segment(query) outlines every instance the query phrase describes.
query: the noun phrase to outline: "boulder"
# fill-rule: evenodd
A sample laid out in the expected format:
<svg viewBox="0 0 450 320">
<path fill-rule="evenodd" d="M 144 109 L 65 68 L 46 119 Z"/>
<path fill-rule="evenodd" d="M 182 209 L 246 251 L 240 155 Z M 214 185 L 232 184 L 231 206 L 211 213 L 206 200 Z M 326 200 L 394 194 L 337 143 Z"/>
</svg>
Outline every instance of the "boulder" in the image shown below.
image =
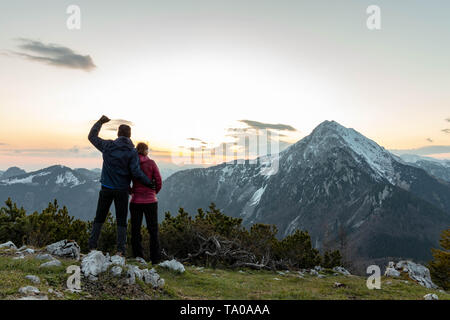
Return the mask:
<svg viewBox="0 0 450 320">
<path fill-rule="evenodd" d="M 334 270 L 337 274 L 338 273 L 345 275 L 351 275 L 351 273 L 347 270 L 344 268 L 340 266 L 337 266 L 333 268 L 333 272 Z"/>
<path fill-rule="evenodd" d="M 143 280 L 143 272 L 139 267 L 132 265 L 127 265 L 127 274 L 133 274 L 134 278 L 136 278 L 140 280 Z"/>
<path fill-rule="evenodd" d="M 36 284 L 39 284 L 40 282 L 40 278 L 34 275 L 29 275 L 25 276 L 26 279 L 31 281 L 32 282 Z"/>
<path fill-rule="evenodd" d="M 44 254 L 40 254 L 36 255 L 36 257 L 35 258 L 39 260 L 52 260 L 55 258 L 51 255 L 46 253 Z"/>
<path fill-rule="evenodd" d="M 170 260 L 167 260 L 159 264 L 159 266 L 164 267 L 177 272 L 184 273 L 185 271 L 185 267 L 181 263 L 174 259 Z"/>
<path fill-rule="evenodd" d="M 33 286 L 24 286 L 26 287 L 22 287 L 19 289 L 19 293 L 27 295 L 33 294 L 37 294 L 36 295 L 40 293 L 40 290 L 37 288 Z"/>
<path fill-rule="evenodd" d="M 147 262 L 141 257 L 136 257 L 135 260 L 140 263 L 146 265 L 147 265 Z"/>
<path fill-rule="evenodd" d="M 36 251 L 30 248 L 26 248 L 21 250 L 19 249 L 17 253 L 18 254 L 34 254 L 35 252 Z"/>
<path fill-rule="evenodd" d="M 423 296 L 424 300 L 439 300 L 438 296 L 436 294 L 432 294 L 430 293 L 428 295 L 427 293 L 424 297 Z"/>
<path fill-rule="evenodd" d="M 89 277 L 90 275 L 94 276 L 94 277 L 98 275 L 102 272 L 106 271 L 109 265 L 107 265 L 108 261 L 107 262 L 107 257 L 105 257 L 101 251 L 94 250 L 84 257 L 81 263 L 81 271 L 84 273 L 85 277 Z M 105 267 L 106 264 L 106 269 Z"/>
<path fill-rule="evenodd" d="M 314 269 L 315 270 L 319 272 L 322 271 L 322 267 L 320 266 L 315 266 Z"/>
<path fill-rule="evenodd" d="M 387 267 L 384 275 L 387 277 L 400 277 L 400 272 L 398 271 L 394 268 L 388 267 L 388 269 Z"/>
<path fill-rule="evenodd" d="M 111 259 L 111 263 L 114 265 L 123 266 L 121 267 L 125 266 L 125 258 L 121 256 L 117 255 L 115 255 L 110 258 Z"/>
<path fill-rule="evenodd" d="M 62 265 L 62 264 L 59 260 L 55 259 L 52 260 L 47 262 L 40 265 L 40 267 L 45 268 L 54 267 L 58 267 Z"/>
<path fill-rule="evenodd" d="M 417 281 L 421 285 L 427 288 L 432 289 L 437 289 L 438 287 L 432 282 L 429 269 L 422 265 L 415 263 L 411 261 L 399 261 L 395 267 L 396 269 L 403 272 L 407 272 L 411 279 Z"/>
<path fill-rule="evenodd" d="M 309 273 L 311 274 L 309 275 L 318 276 L 319 274 L 315 269 L 311 269 Z"/>
<path fill-rule="evenodd" d="M 164 279 L 161 278 L 154 268 L 153 268 L 149 271 L 148 269 L 144 269 L 143 272 L 143 278 L 146 284 L 151 284 L 154 289 L 163 287 L 164 285 Z"/>
<path fill-rule="evenodd" d="M 127 271 L 126 280 L 125 278 L 125 283 L 129 285 L 132 285 L 136 283 L 136 276 L 135 274 L 132 270 L 128 269 Z"/>
<path fill-rule="evenodd" d="M 1 244 L 0 245 L 0 249 L 3 248 L 9 249 L 13 249 L 16 250 L 17 248 L 15 244 L 13 242 L 9 241 L 8 242 Z"/>
<path fill-rule="evenodd" d="M 118 277 L 122 274 L 122 268 L 119 266 L 114 266 L 111 268 L 111 272 L 113 276 Z"/>
<path fill-rule="evenodd" d="M 78 260 L 80 259 L 80 248 L 76 242 L 74 241 L 65 240 L 61 240 L 61 241 L 51 244 L 46 247 L 47 251 L 53 255 Z"/>
<path fill-rule="evenodd" d="M 23 259 L 26 257 L 22 254 L 20 254 L 20 255 L 13 258 L 13 260 L 18 260 Z"/>
</svg>

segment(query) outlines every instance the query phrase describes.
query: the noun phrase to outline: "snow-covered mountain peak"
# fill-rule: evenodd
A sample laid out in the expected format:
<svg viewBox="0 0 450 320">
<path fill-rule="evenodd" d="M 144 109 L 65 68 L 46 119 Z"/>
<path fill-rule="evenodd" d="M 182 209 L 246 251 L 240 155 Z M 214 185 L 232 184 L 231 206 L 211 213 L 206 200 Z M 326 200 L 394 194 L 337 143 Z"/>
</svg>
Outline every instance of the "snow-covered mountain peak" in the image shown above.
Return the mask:
<svg viewBox="0 0 450 320">
<path fill-rule="evenodd" d="M 359 162 L 364 160 L 376 174 L 375 178 L 385 178 L 393 184 L 395 180 L 395 174 L 392 162 L 396 161 L 392 154 L 372 140 L 368 138 L 351 128 L 347 128 L 334 121 L 324 121 L 315 128 L 310 135 L 306 137 L 299 142 L 300 145 L 306 145 L 305 150 L 305 155 L 316 155 L 320 153 L 329 152 L 335 148 L 347 148 L 351 150 L 355 156 L 355 160 Z"/>
</svg>

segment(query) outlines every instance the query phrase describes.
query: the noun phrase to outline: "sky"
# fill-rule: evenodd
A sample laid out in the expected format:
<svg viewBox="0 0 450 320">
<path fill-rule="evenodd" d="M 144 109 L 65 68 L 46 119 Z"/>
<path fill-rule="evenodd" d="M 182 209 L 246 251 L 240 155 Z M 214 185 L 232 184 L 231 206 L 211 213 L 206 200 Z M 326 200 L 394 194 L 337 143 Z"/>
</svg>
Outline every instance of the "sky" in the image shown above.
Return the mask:
<svg viewBox="0 0 450 320">
<path fill-rule="evenodd" d="M 90 144 L 87 137 L 91 125 L 104 114 L 115 120 L 101 131 L 102 138 L 115 139 L 117 124 L 131 123 L 133 142 L 145 141 L 150 145 L 152 157 L 162 163 L 173 164 L 182 150 L 220 150 L 225 142 L 229 153 L 243 141 L 242 131 L 254 136 L 267 129 L 280 141 L 281 149 L 305 136 L 324 120 L 334 120 L 347 127 L 351 127 L 388 149 L 405 150 L 441 158 L 450 158 L 450 10 L 450 1 L 399 0 L 395 1 L 373 0 L 323 1 L 207 0 L 126 1 L 50 0 L 32 1 L 16 0 L 0 2 L 0 171 L 12 166 L 33 170 L 56 164 L 90 168 L 101 167 L 101 155 Z M 369 15 L 366 11 L 369 4 L 380 7 L 381 30 L 369 30 L 366 24 Z M 67 26 L 67 8 L 75 4 L 80 10 L 80 29 L 71 30 Z"/>
</svg>

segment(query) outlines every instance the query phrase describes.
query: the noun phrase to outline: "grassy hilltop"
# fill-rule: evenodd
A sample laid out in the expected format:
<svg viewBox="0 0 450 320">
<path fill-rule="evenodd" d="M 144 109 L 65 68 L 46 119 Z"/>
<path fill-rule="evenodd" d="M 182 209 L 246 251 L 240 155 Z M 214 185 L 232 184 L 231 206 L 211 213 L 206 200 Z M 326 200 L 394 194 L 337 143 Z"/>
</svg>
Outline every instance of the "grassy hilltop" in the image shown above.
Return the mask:
<svg viewBox="0 0 450 320">
<path fill-rule="evenodd" d="M 60 267 L 40 268 L 43 261 L 37 260 L 34 254 L 27 255 L 24 259 L 13 259 L 15 255 L 5 250 L 0 250 L 0 299 L 16 299 L 25 296 L 17 291 L 22 287 L 31 285 L 36 287 L 51 300 L 96 299 L 251 299 L 399 299 L 422 300 L 424 295 L 428 293 L 436 293 L 441 300 L 446 299 L 450 300 L 450 294 L 422 287 L 410 279 L 395 279 L 382 277 L 381 290 L 369 290 L 366 286 L 366 278 L 357 276 L 335 276 L 333 271 L 324 269 L 322 278 L 307 274 L 302 279 L 297 272 L 288 272 L 284 274 L 268 271 L 257 271 L 246 269 L 238 270 L 203 268 L 186 265 L 186 272 L 180 274 L 158 266 L 155 267 L 160 276 L 165 279 L 165 286 L 161 289 L 155 289 L 141 281 L 137 281 L 135 285 L 129 285 L 123 284 L 120 278 L 115 278 L 108 272 L 102 273 L 97 281 L 93 282 L 82 278 L 82 293 L 73 293 L 66 291 L 66 282 L 69 275 L 65 272 L 68 265 L 80 265 L 79 261 L 64 259 L 59 259 L 62 263 Z M 42 281 L 38 284 L 34 284 L 24 276 L 31 274 L 38 276 Z M 132 259 L 126 263 L 142 266 Z M 334 287 L 335 282 L 342 283 L 344 287 Z M 153 267 L 149 263 L 148 268 Z"/>
</svg>

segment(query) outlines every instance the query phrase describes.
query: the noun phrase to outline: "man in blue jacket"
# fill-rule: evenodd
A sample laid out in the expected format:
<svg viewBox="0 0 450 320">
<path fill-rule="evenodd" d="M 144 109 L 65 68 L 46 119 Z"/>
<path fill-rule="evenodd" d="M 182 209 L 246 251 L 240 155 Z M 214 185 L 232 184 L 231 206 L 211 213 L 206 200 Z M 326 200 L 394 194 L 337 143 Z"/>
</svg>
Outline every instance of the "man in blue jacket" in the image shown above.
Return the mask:
<svg viewBox="0 0 450 320">
<path fill-rule="evenodd" d="M 110 121 L 109 117 L 103 116 L 92 126 L 89 134 L 88 139 L 103 155 L 103 164 L 101 176 L 101 188 L 99 196 L 96 214 L 89 241 L 89 249 L 92 250 L 96 249 L 103 224 L 105 221 L 111 205 L 114 200 L 117 224 L 117 246 L 118 254 L 125 256 L 126 250 L 128 203 L 129 189 L 132 178 L 138 179 L 141 183 L 150 188 L 155 189 L 155 185 L 143 172 L 140 167 L 138 154 L 131 140 L 131 128 L 127 125 L 120 125 L 118 129 L 118 138 L 115 140 L 105 140 L 98 137 L 99 133 L 103 124 Z"/>
</svg>

